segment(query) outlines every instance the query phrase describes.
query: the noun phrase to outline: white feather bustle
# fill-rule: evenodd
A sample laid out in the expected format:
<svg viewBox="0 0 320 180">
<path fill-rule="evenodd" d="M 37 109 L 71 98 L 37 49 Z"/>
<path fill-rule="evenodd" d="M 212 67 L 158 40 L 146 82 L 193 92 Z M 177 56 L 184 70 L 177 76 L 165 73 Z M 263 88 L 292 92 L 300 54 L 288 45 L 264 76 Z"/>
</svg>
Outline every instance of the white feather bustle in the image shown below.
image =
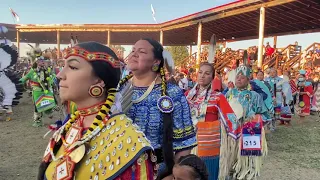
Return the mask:
<svg viewBox="0 0 320 180">
<path fill-rule="evenodd" d="M 169 51 L 168 51 L 164 49 L 162 53 L 162 55 L 164 59 L 164 65 L 166 69 L 167 69 L 170 74 L 170 75 L 174 75 L 174 67 L 175 69 L 174 61 Z"/>
<path fill-rule="evenodd" d="M 216 51 L 216 37 L 214 33 L 211 37 L 209 45 L 208 54 L 208 63 L 212 64 L 214 62 Z"/>
<path fill-rule="evenodd" d="M 3 90 L 4 96 L 3 100 L 2 105 L 7 106 L 11 106 L 13 100 L 16 96 L 15 94 L 18 92 L 14 83 L 2 72 L 0 75 L 0 88 Z"/>
<path fill-rule="evenodd" d="M 10 65 L 11 61 L 11 55 L 6 52 L 1 48 L 0 49 L 0 71 L 4 70 L 6 68 Z"/>
</svg>

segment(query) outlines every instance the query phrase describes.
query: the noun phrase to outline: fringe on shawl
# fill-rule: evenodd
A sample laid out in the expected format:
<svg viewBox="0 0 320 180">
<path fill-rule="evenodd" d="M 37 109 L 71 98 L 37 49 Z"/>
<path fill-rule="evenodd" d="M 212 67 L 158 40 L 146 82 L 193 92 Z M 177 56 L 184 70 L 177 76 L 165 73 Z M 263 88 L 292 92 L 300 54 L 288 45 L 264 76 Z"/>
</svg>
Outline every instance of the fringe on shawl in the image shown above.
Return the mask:
<svg viewBox="0 0 320 180">
<path fill-rule="evenodd" d="M 262 156 L 241 156 L 240 150 L 241 146 L 240 141 L 228 136 L 226 129 L 223 127 L 221 127 L 221 140 L 220 155 L 219 180 L 234 179 L 243 180 L 241 179 L 249 180 L 256 179 L 260 174 L 264 157 L 267 156 L 268 150 L 264 127 L 262 129 L 261 135 L 262 139 Z"/>
<path fill-rule="evenodd" d="M 256 179 L 260 174 L 264 157 L 267 156 L 268 150 L 264 127 L 263 129 L 262 127 L 262 134 L 261 132 L 262 142 L 262 156 L 241 156 L 241 154 L 239 150 L 241 147 L 241 145 L 239 141 L 237 143 L 238 148 L 237 149 L 237 157 L 236 162 L 233 167 L 234 172 L 233 174 L 233 178 L 240 180 L 244 179 L 247 180 Z"/>
<path fill-rule="evenodd" d="M 222 123 L 221 124 L 221 141 L 220 152 L 219 171 L 219 175 L 218 179 L 220 180 L 224 180 L 229 178 L 231 170 L 234 165 L 237 158 L 237 156 L 239 153 L 239 147 L 237 144 L 237 140 L 232 137 L 228 135 L 226 129 Z"/>
</svg>

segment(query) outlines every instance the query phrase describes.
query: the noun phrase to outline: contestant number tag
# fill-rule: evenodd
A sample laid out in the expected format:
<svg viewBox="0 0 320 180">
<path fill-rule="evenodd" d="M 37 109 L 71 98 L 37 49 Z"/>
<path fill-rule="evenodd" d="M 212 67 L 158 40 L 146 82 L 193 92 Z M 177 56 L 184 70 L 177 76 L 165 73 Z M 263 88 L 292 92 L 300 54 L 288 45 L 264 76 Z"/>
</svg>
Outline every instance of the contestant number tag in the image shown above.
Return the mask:
<svg viewBox="0 0 320 180">
<path fill-rule="evenodd" d="M 50 102 L 49 100 L 45 100 L 41 102 L 41 106 L 45 106 L 51 103 Z"/>
<path fill-rule="evenodd" d="M 243 149 L 259 149 L 261 148 L 260 139 L 260 135 L 246 135 L 248 136 L 243 136 Z"/>
</svg>

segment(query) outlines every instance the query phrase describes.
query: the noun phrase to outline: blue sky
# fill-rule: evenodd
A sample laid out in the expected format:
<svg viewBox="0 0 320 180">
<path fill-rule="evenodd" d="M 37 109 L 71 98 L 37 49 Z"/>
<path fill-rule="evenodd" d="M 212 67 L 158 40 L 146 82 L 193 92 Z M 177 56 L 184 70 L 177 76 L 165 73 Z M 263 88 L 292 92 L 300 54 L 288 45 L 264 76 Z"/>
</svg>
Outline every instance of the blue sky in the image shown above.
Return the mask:
<svg viewBox="0 0 320 180">
<path fill-rule="evenodd" d="M 150 5 L 153 4 L 158 22 L 163 22 L 208 9 L 214 7 L 234 1 L 232 0 L 200 0 L 196 1 L 192 0 L 49 0 L 0 0 L 0 10 L 1 14 L 0 19 L 0 23 L 13 23 L 13 21 L 9 8 L 10 7 L 19 15 L 21 24 L 100 24 L 129 24 L 150 23 L 154 23 L 151 13 Z M 309 34 L 290 36 L 278 37 L 278 47 L 283 47 L 297 40 L 303 47 L 305 47 L 317 40 L 320 41 L 320 33 L 315 33 L 313 34 Z M 244 48 L 258 44 L 258 40 L 250 40 L 248 41 L 240 41 L 242 42 L 229 43 L 228 46 L 235 49 Z M 21 55 L 25 55 L 26 47 L 24 44 L 20 46 L 22 50 Z M 273 44 L 273 39 L 264 39 L 272 44 Z M 132 47 L 126 46 L 127 53 L 131 50 L 128 50 Z M 40 46 L 43 48 L 49 47 L 47 45 Z"/>
</svg>

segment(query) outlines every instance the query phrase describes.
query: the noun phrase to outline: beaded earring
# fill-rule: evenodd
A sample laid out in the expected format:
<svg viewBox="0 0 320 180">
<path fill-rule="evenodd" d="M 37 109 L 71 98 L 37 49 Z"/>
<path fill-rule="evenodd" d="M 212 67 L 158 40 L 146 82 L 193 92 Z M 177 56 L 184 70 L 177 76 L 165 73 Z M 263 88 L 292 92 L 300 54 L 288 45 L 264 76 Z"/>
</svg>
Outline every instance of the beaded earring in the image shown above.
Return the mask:
<svg viewBox="0 0 320 180">
<path fill-rule="evenodd" d="M 159 69 L 159 65 L 158 64 L 154 64 L 152 67 L 152 71 L 155 72 L 157 72 Z"/>
<path fill-rule="evenodd" d="M 98 85 L 92 85 L 89 89 L 89 93 L 91 97 L 98 98 L 96 97 L 101 97 L 104 92 L 104 90 L 102 86 Z"/>
</svg>

